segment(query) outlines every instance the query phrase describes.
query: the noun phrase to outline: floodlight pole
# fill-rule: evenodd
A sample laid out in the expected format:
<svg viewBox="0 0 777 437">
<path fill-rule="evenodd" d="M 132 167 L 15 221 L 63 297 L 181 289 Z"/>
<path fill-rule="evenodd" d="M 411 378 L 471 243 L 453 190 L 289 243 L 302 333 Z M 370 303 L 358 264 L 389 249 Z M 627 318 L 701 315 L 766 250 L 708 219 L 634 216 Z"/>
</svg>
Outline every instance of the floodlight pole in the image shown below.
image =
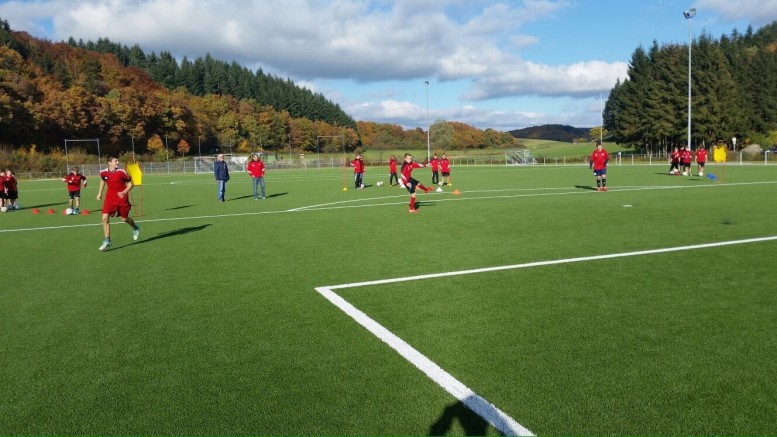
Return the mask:
<svg viewBox="0 0 777 437">
<path fill-rule="evenodd" d="M 692 84 L 692 75 L 691 71 L 692 65 L 691 51 L 692 45 L 692 35 L 691 27 L 692 19 L 696 14 L 696 9 L 693 8 L 683 13 L 684 16 L 688 22 L 689 35 L 688 50 L 688 111 L 687 134 L 688 151 L 692 150 L 691 137 L 691 121 L 692 117 L 691 113 L 692 109 L 692 90 L 691 92 Z"/>
<path fill-rule="evenodd" d="M 429 121 L 429 81 L 427 80 L 425 81 L 426 93 L 426 119 L 428 128 L 427 131 L 427 162 L 429 162 L 431 154 L 430 153 L 430 135 L 431 125 Z"/>
</svg>

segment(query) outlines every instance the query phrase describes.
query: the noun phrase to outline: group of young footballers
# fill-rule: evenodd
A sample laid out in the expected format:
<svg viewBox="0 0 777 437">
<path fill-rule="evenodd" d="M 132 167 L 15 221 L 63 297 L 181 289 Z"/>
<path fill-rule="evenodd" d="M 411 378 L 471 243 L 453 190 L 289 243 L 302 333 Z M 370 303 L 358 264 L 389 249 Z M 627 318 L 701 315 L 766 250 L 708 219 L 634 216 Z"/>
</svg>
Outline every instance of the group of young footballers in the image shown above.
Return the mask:
<svg viewBox="0 0 777 437">
<path fill-rule="evenodd" d="M 416 190 L 420 189 L 427 193 L 433 190 L 433 187 L 428 187 L 422 184 L 416 179 L 412 177 L 412 173 L 413 169 L 431 167 L 432 175 L 432 185 L 451 185 L 450 178 L 450 162 L 446 155 L 442 153 L 442 159 L 438 158 L 438 154 L 433 155 L 428 164 L 424 164 L 414 161 L 412 154 L 408 153 L 404 155 L 400 170 L 401 179 L 398 175 L 397 168 L 397 159 L 392 155 L 389 159 L 389 184 L 392 186 L 405 187 L 411 195 L 409 209 L 409 213 L 417 213 L 416 202 Z M 356 154 L 355 159 L 349 163 L 354 169 L 354 181 L 356 189 L 363 189 L 365 186 L 363 180 L 365 165 L 361 154 Z M 441 172 L 444 182 L 440 182 L 440 174 Z"/>
<path fill-rule="evenodd" d="M 679 148 L 677 147 L 674 148 L 670 155 L 670 165 L 669 174 L 676 175 L 690 176 L 691 172 L 692 162 L 694 154 L 684 146 Z M 697 172 L 698 176 L 704 176 L 704 169 L 707 158 L 707 150 L 701 147 L 696 150 L 695 155 L 697 166 Z M 682 174 L 680 171 L 680 166 L 682 166 Z"/>
<path fill-rule="evenodd" d="M 0 211 L 8 211 L 21 209 L 21 205 L 17 204 L 18 196 L 17 181 L 11 170 L 9 169 L 3 171 L 0 169 Z"/>
</svg>

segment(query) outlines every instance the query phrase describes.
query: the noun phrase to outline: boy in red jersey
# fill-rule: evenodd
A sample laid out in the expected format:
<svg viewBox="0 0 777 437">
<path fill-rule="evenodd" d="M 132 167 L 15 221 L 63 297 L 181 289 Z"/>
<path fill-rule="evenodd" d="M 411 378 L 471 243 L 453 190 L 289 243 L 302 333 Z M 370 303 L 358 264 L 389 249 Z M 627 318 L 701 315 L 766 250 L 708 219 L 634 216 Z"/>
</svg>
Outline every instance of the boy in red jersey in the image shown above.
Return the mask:
<svg viewBox="0 0 777 437">
<path fill-rule="evenodd" d="M 432 184 L 435 185 L 439 183 L 439 168 L 440 161 L 437 155 L 435 154 L 434 154 L 432 159 L 431 159 L 429 165 L 430 163 L 432 174 Z"/>
<path fill-rule="evenodd" d="M 96 199 L 101 201 L 103 189 L 107 184 L 106 196 L 102 208 L 102 220 L 104 235 L 104 240 L 99 250 L 104 252 L 111 244 L 109 216 L 119 216 L 121 220 L 131 226 L 133 230 L 133 240 L 139 239 L 139 226 L 128 216 L 131 206 L 129 202 L 128 195 L 133 186 L 131 178 L 123 169 L 119 168 L 119 159 L 113 155 L 108 158 L 108 169 L 100 171 L 100 176 L 101 180 Z"/>
<path fill-rule="evenodd" d="M 17 180 L 10 169 L 6 169 L 4 178 L 3 182 L 3 186 L 5 191 L 6 199 L 6 205 L 7 210 L 17 210 L 22 208 L 17 204 L 18 195 Z"/>
<path fill-rule="evenodd" d="M 669 175 L 679 175 L 680 152 L 676 146 L 671 153 L 670 158 L 670 166 Z"/>
<path fill-rule="evenodd" d="M 86 177 L 80 174 L 78 167 L 73 167 L 70 174 L 61 180 L 67 183 L 67 187 L 69 196 L 69 207 L 71 210 L 71 215 L 78 215 L 80 206 L 80 193 L 83 181 L 83 187 L 86 188 Z"/>
<path fill-rule="evenodd" d="M 6 205 L 6 201 L 7 197 L 4 184 L 5 175 L 5 171 L 4 170 L 0 170 L 0 207 L 5 207 Z"/>
<path fill-rule="evenodd" d="M 704 147 L 700 147 L 696 152 L 695 156 L 696 158 L 698 174 L 700 177 L 704 175 L 704 169 L 707 157 L 707 152 Z"/>
<path fill-rule="evenodd" d="M 363 181 L 364 167 L 364 163 L 361 154 L 357 154 L 354 160 L 349 163 L 354 169 L 354 174 L 355 188 L 360 189 L 364 187 Z"/>
<path fill-rule="evenodd" d="M 389 182 L 391 186 L 395 185 L 391 182 L 395 180 L 398 186 L 399 180 L 397 174 L 397 161 L 394 155 L 392 155 L 389 159 L 390 180 Z"/>
<path fill-rule="evenodd" d="M 450 163 L 445 153 L 443 153 L 440 162 L 440 167 L 442 174 L 444 180 L 443 185 L 452 185 L 450 181 Z"/>
<path fill-rule="evenodd" d="M 606 182 L 607 177 L 606 174 L 606 168 L 609 158 L 607 151 L 603 149 L 601 143 L 597 141 L 596 148 L 593 152 L 589 160 L 589 169 L 593 169 L 594 174 L 596 178 L 597 191 L 607 191 Z"/>
<path fill-rule="evenodd" d="M 682 176 L 686 176 L 690 175 L 691 170 L 692 156 L 691 150 L 685 147 L 681 147 L 680 154 L 680 161 L 682 168 Z"/>
<path fill-rule="evenodd" d="M 416 198 L 416 186 L 427 193 L 433 189 L 430 187 L 426 187 L 417 180 L 411 177 L 413 169 L 426 167 L 425 165 L 414 162 L 411 154 L 408 153 L 404 155 L 404 161 L 401 168 L 401 177 L 403 184 L 411 194 L 409 209 L 409 213 L 416 213 L 419 211 L 415 208 Z"/>
</svg>

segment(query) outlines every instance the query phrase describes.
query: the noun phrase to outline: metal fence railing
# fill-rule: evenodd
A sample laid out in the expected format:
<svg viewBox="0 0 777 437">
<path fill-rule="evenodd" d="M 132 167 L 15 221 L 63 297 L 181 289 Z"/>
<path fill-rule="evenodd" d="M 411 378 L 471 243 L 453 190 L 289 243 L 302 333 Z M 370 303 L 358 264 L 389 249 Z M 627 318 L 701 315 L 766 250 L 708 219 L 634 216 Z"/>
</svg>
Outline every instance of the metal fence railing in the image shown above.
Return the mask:
<svg viewBox="0 0 777 437">
<path fill-rule="evenodd" d="M 265 161 L 268 170 L 301 170 L 338 168 L 348 166 L 348 160 L 344 158 L 299 158 Z M 162 162 L 142 162 L 141 167 L 144 175 L 156 175 L 190 173 L 208 173 L 209 169 L 196 168 L 194 159 Z M 667 157 L 651 154 L 611 154 L 610 166 L 645 165 L 668 165 Z M 741 152 L 729 152 L 727 165 L 777 165 L 777 156 L 768 150 L 764 153 L 752 154 Z M 492 155 L 462 156 L 449 157 L 452 167 L 473 166 L 505 166 L 506 162 L 504 155 Z M 582 156 L 570 157 L 552 157 L 534 156 L 534 162 L 522 166 L 571 166 L 588 165 L 587 157 Z M 18 179 L 61 179 L 68 173 L 66 170 L 41 172 L 19 169 L 14 172 Z M 78 164 L 81 173 L 87 177 L 97 177 L 102 168 L 96 164 Z M 364 160 L 367 167 L 379 167 L 388 165 L 385 160 Z M 245 171 L 242 166 L 230 164 L 230 170 L 234 172 Z"/>
</svg>

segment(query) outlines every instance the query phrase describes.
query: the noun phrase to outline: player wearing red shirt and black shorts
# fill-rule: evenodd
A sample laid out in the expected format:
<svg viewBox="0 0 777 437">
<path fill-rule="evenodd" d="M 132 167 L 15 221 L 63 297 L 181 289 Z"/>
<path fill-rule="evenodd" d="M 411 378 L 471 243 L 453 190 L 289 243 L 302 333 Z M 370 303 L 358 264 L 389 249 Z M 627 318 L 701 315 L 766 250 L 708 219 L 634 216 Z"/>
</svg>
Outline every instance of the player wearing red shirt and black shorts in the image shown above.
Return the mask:
<svg viewBox="0 0 777 437">
<path fill-rule="evenodd" d="M 689 149 L 685 147 L 681 147 L 680 154 L 680 161 L 682 168 L 682 176 L 689 176 L 691 171 L 692 153 Z"/>
<path fill-rule="evenodd" d="M 80 202 L 80 193 L 83 181 L 83 187 L 86 187 L 86 177 L 80 174 L 78 167 L 73 167 L 70 174 L 61 180 L 67 183 L 67 187 L 69 196 L 69 207 L 71 210 L 71 215 L 75 215 L 79 214 Z"/>
<path fill-rule="evenodd" d="M 607 178 L 606 173 L 606 168 L 609 158 L 607 151 L 603 149 L 601 143 L 597 141 L 596 147 L 589 160 L 589 169 L 592 168 L 595 176 L 596 177 L 597 191 L 607 191 L 606 182 Z"/>
<path fill-rule="evenodd" d="M 698 170 L 698 176 L 704 176 L 704 168 L 706 163 L 707 155 L 707 151 L 704 147 L 700 147 L 696 152 L 696 159 Z"/>
<path fill-rule="evenodd" d="M 670 158 L 670 166 L 669 175 L 679 175 L 680 152 L 676 146 L 671 153 Z"/>
<path fill-rule="evenodd" d="M 440 162 L 440 167 L 442 175 L 444 180 L 443 185 L 452 185 L 450 181 L 450 164 L 449 160 L 444 153 Z"/>
<path fill-rule="evenodd" d="M 404 161 L 401 168 L 401 179 L 403 184 L 411 195 L 409 210 L 410 213 L 416 213 L 419 211 L 415 208 L 416 198 L 416 187 L 417 187 L 428 193 L 433 189 L 430 187 L 426 187 L 417 180 L 411 177 L 413 169 L 426 167 L 425 165 L 414 162 L 411 154 L 404 154 Z"/>
<path fill-rule="evenodd" d="M 2 182 L 5 193 L 6 205 L 7 210 L 17 210 L 22 208 L 17 205 L 18 193 L 17 180 L 10 169 L 5 170 L 5 176 Z"/>
<path fill-rule="evenodd" d="M 105 250 L 111 245 L 109 217 L 113 216 L 118 216 L 124 222 L 131 226 L 133 230 L 133 240 L 139 239 L 139 227 L 129 215 L 131 207 L 128 197 L 129 191 L 134 187 L 130 176 L 123 169 L 119 168 L 119 161 L 117 157 L 112 156 L 108 158 L 108 169 L 104 170 L 100 172 L 100 185 L 97 196 L 97 200 L 102 200 L 103 187 L 107 186 L 106 194 L 102 209 L 102 221 L 105 239 L 99 248 L 100 252 Z"/>
</svg>

